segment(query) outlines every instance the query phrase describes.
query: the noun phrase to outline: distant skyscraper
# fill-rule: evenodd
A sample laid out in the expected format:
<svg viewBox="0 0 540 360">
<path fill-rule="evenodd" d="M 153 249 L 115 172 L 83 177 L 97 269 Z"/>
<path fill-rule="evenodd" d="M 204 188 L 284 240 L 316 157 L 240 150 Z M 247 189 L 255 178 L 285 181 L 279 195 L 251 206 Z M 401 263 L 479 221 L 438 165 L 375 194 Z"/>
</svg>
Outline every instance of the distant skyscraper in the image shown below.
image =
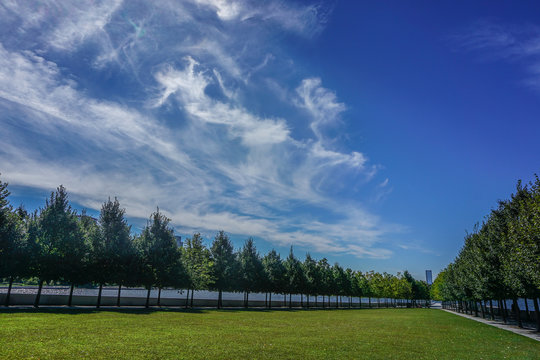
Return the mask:
<svg viewBox="0 0 540 360">
<path fill-rule="evenodd" d="M 431 285 L 432 283 L 432 271 L 430 270 L 426 270 L 426 281 L 428 285 Z"/>
<path fill-rule="evenodd" d="M 181 236 L 175 235 L 176 242 L 178 247 L 182 247 L 183 245 L 182 239 Z"/>
</svg>

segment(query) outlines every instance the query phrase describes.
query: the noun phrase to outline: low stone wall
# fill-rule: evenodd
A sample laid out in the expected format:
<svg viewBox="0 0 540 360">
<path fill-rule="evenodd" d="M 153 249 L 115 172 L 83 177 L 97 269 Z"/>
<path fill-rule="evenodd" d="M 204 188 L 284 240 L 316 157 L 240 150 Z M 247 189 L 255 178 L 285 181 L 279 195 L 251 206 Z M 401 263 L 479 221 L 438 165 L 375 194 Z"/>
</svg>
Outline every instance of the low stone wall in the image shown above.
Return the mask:
<svg viewBox="0 0 540 360">
<path fill-rule="evenodd" d="M 42 294 L 40 298 L 40 305 L 47 306 L 67 306 L 68 302 L 68 295 L 64 294 Z M 28 294 L 12 293 L 10 296 L 10 305 L 17 306 L 26 306 L 33 305 L 37 294 Z M 73 295 L 72 302 L 72 306 L 96 306 L 97 302 L 97 296 L 77 295 Z M 138 307 L 145 306 L 146 298 L 142 297 L 127 297 L 122 296 L 120 300 L 120 306 L 134 306 Z M 161 306 L 168 307 L 186 307 L 186 297 L 168 298 L 161 298 Z M 195 298 L 193 301 L 193 307 L 217 307 L 217 299 L 199 299 Z M 101 306 L 117 306 L 117 296 L 102 296 L 101 301 Z M 232 307 L 236 308 L 244 306 L 243 300 L 236 300 L 222 299 L 223 307 Z M 289 307 L 288 296 L 285 304 L 282 295 L 277 298 L 272 297 L 272 307 Z M 250 300 L 248 306 L 251 308 L 265 308 L 265 302 L 260 300 Z M 157 306 L 157 297 L 151 297 L 149 302 L 150 306 Z M 6 295 L 5 293 L 0 293 L 0 305 L 4 304 Z M 292 301 L 292 307 L 298 308 L 302 305 L 300 301 Z M 360 308 L 359 303 L 354 303 L 350 306 L 354 308 Z M 362 308 L 367 308 L 369 303 L 362 303 Z M 348 303 L 344 302 L 342 308 L 348 308 Z M 335 302 L 331 302 L 330 308 L 335 308 Z M 315 303 L 310 300 L 310 307 L 313 308 Z M 377 303 L 372 303 L 372 307 L 376 308 Z M 317 307 L 322 308 L 320 300 Z M 304 299 L 304 308 L 308 304 Z M 191 300 L 187 300 L 189 305 Z"/>
<path fill-rule="evenodd" d="M 56 306 L 67 305 L 68 301 L 68 295 L 56 295 L 42 294 L 40 298 L 40 305 L 47 306 Z M 10 299 L 10 305 L 33 305 L 37 294 L 11 294 Z M 73 295 L 72 302 L 72 306 L 95 306 L 97 303 L 97 296 Z M 146 298 L 142 297 L 121 297 L 120 302 L 120 306 L 145 306 Z M 161 306 L 170 307 L 184 307 L 186 304 L 186 298 L 161 298 L 160 302 Z M 217 307 L 217 299 L 194 299 L 193 305 L 197 307 Z M 117 306 L 117 296 L 101 296 L 101 306 Z M 239 307 L 243 306 L 243 300 L 222 300 L 223 307 Z M 249 307 L 265 307 L 264 301 L 249 301 Z M 150 306 L 157 306 L 157 298 L 151 297 L 149 301 Z M 272 301 L 272 305 L 277 307 L 282 305 L 283 301 Z M 0 304 L 4 304 L 5 300 L 6 294 L 0 294 Z"/>
</svg>

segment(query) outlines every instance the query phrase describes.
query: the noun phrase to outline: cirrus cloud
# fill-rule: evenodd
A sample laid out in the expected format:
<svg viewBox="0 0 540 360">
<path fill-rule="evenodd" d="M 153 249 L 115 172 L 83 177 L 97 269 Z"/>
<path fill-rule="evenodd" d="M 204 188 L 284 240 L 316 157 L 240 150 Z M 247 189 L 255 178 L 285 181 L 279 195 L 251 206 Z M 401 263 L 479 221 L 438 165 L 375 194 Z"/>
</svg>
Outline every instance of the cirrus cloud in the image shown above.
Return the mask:
<svg viewBox="0 0 540 360">
<path fill-rule="evenodd" d="M 118 196 L 131 219 L 144 219 L 156 205 L 171 217 L 176 228 L 183 232 L 225 229 L 235 234 L 261 237 L 277 245 L 295 244 L 309 250 L 325 253 L 348 253 L 360 257 L 387 258 L 393 253 L 384 243 L 384 235 L 402 230 L 398 226 L 387 224 L 364 208 L 363 203 L 347 185 L 361 177 L 367 186 L 377 168 L 360 150 L 335 147 L 326 132 L 327 127 L 339 127 L 347 107 L 316 77 L 289 79 L 280 76 L 279 66 L 289 60 L 278 44 L 270 41 L 272 33 L 286 31 L 310 37 L 323 28 L 328 9 L 319 4 L 303 5 L 298 3 L 203 0 L 185 1 L 141 2 L 92 2 L 66 5 L 54 1 L 44 2 L 37 15 L 30 15 L 27 3 L 6 2 L 0 8 L 5 33 L 0 34 L 0 115 L 2 148 L 0 152 L 1 171 L 11 185 L 49 190 L 63 183 L 77 202 L 96 210 L 107 196 Z M 286 116 L 278 116 L 261 109 L 261 103 L 288 109 Z M 288 96 L 277 97 L 268 84 L 277 84 Z M 307 128 L 302 132 L 292 132 L 302 126 Z"/>
</svg>

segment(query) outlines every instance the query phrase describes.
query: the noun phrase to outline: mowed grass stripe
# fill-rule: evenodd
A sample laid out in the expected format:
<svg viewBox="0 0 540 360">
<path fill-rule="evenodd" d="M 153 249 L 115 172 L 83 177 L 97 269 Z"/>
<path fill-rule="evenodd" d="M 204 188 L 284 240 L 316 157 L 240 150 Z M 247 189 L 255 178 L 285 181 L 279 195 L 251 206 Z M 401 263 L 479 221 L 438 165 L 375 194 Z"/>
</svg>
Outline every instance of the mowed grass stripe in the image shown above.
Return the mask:
<svg viewBox="0 0 540 360">
<path fill-rule="evenodd" d="M 426 309 L 332 310 L 306 311 L 250 311 L 222 310 L 180 311 L 168 310 L 156 311 L 134 310 L 111 311 L 67 310 L 0 310 L 0 358 L 11 359 L 25 358 L 56 359 L 88 358 L 95 359 L 125 358 L 130 359 L 206 359 L 210 358 L 227 359 L 248 358 L 267 359 L 316 358 L 365 359 L 540 359 L 540 342 L 441 311 Z"/>
</svg>

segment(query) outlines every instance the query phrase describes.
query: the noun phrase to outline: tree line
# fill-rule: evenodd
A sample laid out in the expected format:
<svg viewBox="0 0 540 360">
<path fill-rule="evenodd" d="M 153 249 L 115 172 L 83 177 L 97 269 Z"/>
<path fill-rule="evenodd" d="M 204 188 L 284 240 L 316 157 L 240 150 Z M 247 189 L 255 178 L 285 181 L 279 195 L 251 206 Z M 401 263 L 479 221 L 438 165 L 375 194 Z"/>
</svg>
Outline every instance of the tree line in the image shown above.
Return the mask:
<svg viewBox="0 0 540 360">
<path fill-rule="evenodd" d="M 292 249 L 287 257 L 283 258 L 274 250 L 263 256 L 258 253 L 252 238 L 247 239 L 242 247 L 236 251 L 224 230 L 217 233 L 210 247 L 206 247 L 199 232 L 187 239 L 182 247 L 178 246 L 169 219 L 158 210 L 151 215 L 141 234 L 133 234 L 125 218 L 125 211 L 116 198 L 107 200 L 102 206 L 98 220 L 84 213 L 78 214 L 70 205 L 66 190 L 62 185 L 47 199 L 44 207 L 29 214 L 22 206 L 15 209 L 9 202 L 7 184 L 0 181 L 0 278 L 9 283 L 5 304 L 9 305 L 13 282 L 17 279 L 37 279 L 39 285 L 33 306 L 38 307 L 43 285 L 53 283 L 70 284 L 68 303 L 71 307 L 74 286 L 91 285 L 99 287 L 96 306 L 100 308 L 103 285 L 118 285 L 117 305 L 120 306 L 122 287 L 143 287 L 147 289 L 146 304 L 148 308 L 151 288 L 158 288 L 158 305 L 160 305 L 162 288 L 187 289 L 186 306 L 193 305 L 193 292 L 199 290 L 218 291 L 217 308 L 223 307 L 222 292 L 244 292 L 244 307 L 248 307 L 249 293 L 266 293 L 266 307 L 272 307 L 272 294 L 281 294 L 292 307 L 292 294 L 300 294 L 301 306 L 332 307 L 351 306 L 353 297 L 368 298 L 370 308 L 372 298 L 377 298 L 378 307 L 382 297 L 385 306 L 415 305 L 415 301 L 430 298 L 426 282 L 415 280 L 407 271 L 395 275 L 371 271 L 363 272 L 343 268 L 338 264 L 331 265 L 326 258 L 316 260 L 308 253 L 303 261 L 295 256 Z"/>
<path fill-rule="evenodd" d="M 540 331 L 540 313 L 538 299 L 540 295 L 540 179 L 535 175 L 535 180 L 525 185 L 518 180 L 515 193 L 505 200 L 501 200 L 481 224 L 476 225 L 472 233 L 466 235 L 463 246 L 455 260 L 439 274 L 432 287 L 432 297 L 446 301 L 445 306 L 461 311 L 473 313 L 478 317 L 479 310 L 483 317 L 489 316 L 495 319 L 493 301 L 505 324 L 509 314 L 513 313 L 520 327 L 522 327 L 518 298 L 524 298 L 526 315 L 530 317 L 527 299 L 532 299 L 536 314 L 537 330 Z M 506 298 L 512 301 L 510 312 L 507 307 Z"/>
</svg>

